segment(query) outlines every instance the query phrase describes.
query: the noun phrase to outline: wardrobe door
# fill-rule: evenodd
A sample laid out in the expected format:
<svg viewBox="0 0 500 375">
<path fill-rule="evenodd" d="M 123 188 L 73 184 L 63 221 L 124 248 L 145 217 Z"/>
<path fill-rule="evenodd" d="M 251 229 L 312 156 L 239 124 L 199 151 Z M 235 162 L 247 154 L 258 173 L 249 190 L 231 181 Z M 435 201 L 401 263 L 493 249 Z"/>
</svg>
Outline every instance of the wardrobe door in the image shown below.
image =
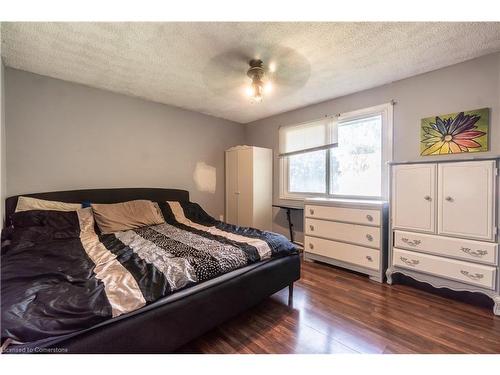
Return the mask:
<svg viewBox="0 0 500 375">
<path fill-rule="evenodd" d="M 253 149 L 251 148 L 238 150 L 238 187 L 237 191 L 238 203 L 238 215 L 237 213 L 238 220 L 237 225 L 247 227 L 253 227 Z"/>
<path fill-rule="evenodd" d="M 226 215 L 225 222 L 237 225 L 238 223 L 238 151 L 226 151 L 226 210 Z"/>
<path fill-rule="evenodd" d="M 393 167 L 392 172 L 392 224 L 394 228 L 408 229 L 425 232 L 435 232 L 435 195 L 436 164 L 414 164 L 412 165 L 398 165 Z"/>
<path fill-rule="evenodd" d="M 273 179 L 272 172 L 272 150 L 270 149 L 255 147 L 253 151 L 253 227 L 262 230 L 272 231 L 272 183 Z"/>
<path fill-rule="evenodd" d="M 495 236 L 494 226 L 495 174 L 495 161 L 479 161 L 455 163 L 443 163 L 439 165 L 438 174 L 439 185 L 438 220 L 438 230 L 440 234 L 487 240 L 494 240 Z"/>
</svg>

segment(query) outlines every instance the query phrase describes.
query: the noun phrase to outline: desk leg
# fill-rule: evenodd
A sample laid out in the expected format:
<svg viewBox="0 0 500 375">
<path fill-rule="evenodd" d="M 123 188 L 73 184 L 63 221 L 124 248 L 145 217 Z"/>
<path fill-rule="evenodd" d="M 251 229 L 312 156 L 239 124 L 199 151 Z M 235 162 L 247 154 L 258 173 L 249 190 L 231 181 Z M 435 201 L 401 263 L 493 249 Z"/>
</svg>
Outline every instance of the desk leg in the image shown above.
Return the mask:
<svg viewBox="0 0 500 375">
<path fill-rule="evenodd" d="M 293 244 L 294 240 L 293 225 L 293 224 L 291 220 L 291 209 L 289 208 L 286 209 L 287 220 L 289 225 L 290 236 L 290 240 Z"/>
</svg>

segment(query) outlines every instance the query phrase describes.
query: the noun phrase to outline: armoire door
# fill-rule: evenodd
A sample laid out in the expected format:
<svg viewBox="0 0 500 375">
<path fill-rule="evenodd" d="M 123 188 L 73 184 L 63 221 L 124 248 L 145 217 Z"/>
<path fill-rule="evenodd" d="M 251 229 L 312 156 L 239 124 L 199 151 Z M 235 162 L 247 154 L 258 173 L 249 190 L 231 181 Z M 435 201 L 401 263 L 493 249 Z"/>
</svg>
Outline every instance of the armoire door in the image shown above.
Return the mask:
<svg viewBox="0 0 500 375">
<path fill-rule="evenodd" d="M 439 165 L 438 172 L 438 232 L 442 234 L 470 238 L 474 238 L 486 240 L 494 240 L 495 236 L 494 230 L 495 178 L 495 161 L 489 160 L 485 161 L 478 161 L 455 163 L 443 163 Z"/>
<path fill-rule="evenodd" d="M 425 232 L 435 232 L 435 196 L 436 164 L 414 164 L 412 165 L 398 165 L 393 167 L 392 172 L 392 224 L 394 228 L 408 229 Z"/>
<path fill-rule="evenodd" d="M 237 225 L 238 223 L 238 155 L 238 151 L 227 151 L 226 154 L 226 215 L 225 222 Z"/>
<path fill-rule="evenodd" d="M 238 200 L 238 211 L 237 215 L 238 219 L 237 225 L 247 227 L 253 227 L 253 180 L 254 176 L 253 171 L 253 148 L 246 148 L 238 151 L 238 188 L 237 192 Z"/>
</svg>

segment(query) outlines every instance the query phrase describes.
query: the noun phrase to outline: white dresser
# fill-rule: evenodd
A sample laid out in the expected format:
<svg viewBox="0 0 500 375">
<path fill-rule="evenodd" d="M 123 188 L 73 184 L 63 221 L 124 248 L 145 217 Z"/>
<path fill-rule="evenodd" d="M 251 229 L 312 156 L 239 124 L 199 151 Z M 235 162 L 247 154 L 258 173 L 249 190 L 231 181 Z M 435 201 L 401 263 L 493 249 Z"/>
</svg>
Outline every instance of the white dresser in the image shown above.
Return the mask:
<svg viewBox="0 0 500 375">
<path fill-rule="evenodd" d="M 304 200 L 304 259 L 320 261 L 369 275 L 372 280 L 383 282 L 387 261 L 387 203 L 383 201 L 313 198 Z"/>
<path fill-rule="evenodd" d="M 494 313 L 500 316 L 500 289 L 497 223 L 498 209 L 498 163 L 496 159 L 491 160 L 427 162 L 408 164 L 394 164 L 391 168 L 391 236 L 387 277 L 388 283 L 392 283 L 392 274 L 401 273 L 436 287 L 445 287 L 453 290 L 479 292 L 487 295 L 495 301 Z"/>
</svg>

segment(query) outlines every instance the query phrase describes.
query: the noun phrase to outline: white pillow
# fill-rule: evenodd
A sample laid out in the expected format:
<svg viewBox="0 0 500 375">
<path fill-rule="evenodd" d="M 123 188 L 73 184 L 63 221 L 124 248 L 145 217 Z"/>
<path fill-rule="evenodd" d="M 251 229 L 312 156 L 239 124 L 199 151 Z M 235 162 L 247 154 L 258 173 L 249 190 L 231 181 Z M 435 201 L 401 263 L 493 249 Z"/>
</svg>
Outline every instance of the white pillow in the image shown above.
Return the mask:
<svg viewBox="0 0 500 375">
<path fill-rule="evenodd" d="M 43 210 L 66 211 L 75 211 L 82 208 L 82 204 L 72 203 L 68 203 L 56 201 L 52 201 L 39 199 L 28 197 L 20 196 L 17 203 L 16 207 L 15 212 L 18 212 L 32 210 Z"/>
</svg>

